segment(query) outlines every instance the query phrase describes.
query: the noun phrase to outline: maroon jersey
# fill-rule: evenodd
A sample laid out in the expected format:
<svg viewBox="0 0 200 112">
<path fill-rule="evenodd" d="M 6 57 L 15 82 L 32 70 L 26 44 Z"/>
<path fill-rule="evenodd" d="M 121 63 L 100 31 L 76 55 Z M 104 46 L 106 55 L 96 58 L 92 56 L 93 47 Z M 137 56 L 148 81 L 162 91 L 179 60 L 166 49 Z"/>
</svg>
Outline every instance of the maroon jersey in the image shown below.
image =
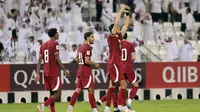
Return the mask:
<svg viewBox="0 0 200 112">
<path fill-rule="evenodd" d="M 43 44 L 42 45 L 40 48 L 40 54 L 42 57 L 44 64 L 43 68 L 44 72 L 44 76 L 59 76 L 59 71 L 58 64 L 57 64 L 55 55 L 58 54 L 59 54 L 59 46 L 58 42 L 57 42 L 54 40 L 50 40 L 48 41 Z"/>
<path fill-rule="evenodd" d="M 108 37 L 109 52 L 110 52 L 109 62 L 107 63 L 112 64 L 120 64 L 121 62 L 121 46 L 122 34 L 121 34 L 117 37 L 116 37 L 111 34 L 108 36 Z"/>
<path fill-rule="evenodd" d="M 91 72 L 91 67 L 89 65 L 85 64 L 85 57 L 91 57 L 92 55 L 92 48 L 87 44 L 83 44 L 79 49 L 77 54 L 78 56 L 78 60 L 79 60 L 78 64 L 79 64 L 77 75 L 77 76 L 84 75 L 92 75 Z"/>
<path fill-rule="evenodd" d="M 122 64 L 121 65 L 123 74 L 124 73 L 133 73 L 132 58 L 131 52 L 132 53 L 136 52 L 135 51 L 134 45 L 131 43 L 127 41 L 124 41 L 123 39 L 122 44 Z"/>
</svg>

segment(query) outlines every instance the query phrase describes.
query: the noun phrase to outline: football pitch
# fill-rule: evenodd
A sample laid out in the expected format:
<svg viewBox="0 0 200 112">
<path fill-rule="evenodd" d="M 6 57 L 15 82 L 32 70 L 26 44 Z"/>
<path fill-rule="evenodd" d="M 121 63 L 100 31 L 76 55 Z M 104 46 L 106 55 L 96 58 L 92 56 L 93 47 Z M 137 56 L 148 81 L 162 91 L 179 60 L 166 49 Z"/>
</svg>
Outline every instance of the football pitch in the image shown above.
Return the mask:
<svg viewBox="0 0 200 112">
<path fill-rule="evenodd" d="M 200 100 L 159 100 L 149 101 L 151 100 L 145 101 L 136 101 L 133 103 L 134 109 L 135 107 L 136 112 L 200 112 Z M 37 107 L 36 109 L 37 104 L 36 103 L 33 103 L 29 104 L 0 104 L 0 112 L 37 112 Z M 89 103 L 85 102 L 79 102 L 75 105 L 74 110 L 74 112 L 92 112 L 90 108 L 90 107 Z M 66 109 L 69 103 L 56 103 L 56 112 L 66 112 Z M 100 109 L 100 112 L 103 112 L 104 108 L 104 106 L 103 105 Z M 49 108 L 46 108 L 44 112 L 50 112 Z"/>
</svg>

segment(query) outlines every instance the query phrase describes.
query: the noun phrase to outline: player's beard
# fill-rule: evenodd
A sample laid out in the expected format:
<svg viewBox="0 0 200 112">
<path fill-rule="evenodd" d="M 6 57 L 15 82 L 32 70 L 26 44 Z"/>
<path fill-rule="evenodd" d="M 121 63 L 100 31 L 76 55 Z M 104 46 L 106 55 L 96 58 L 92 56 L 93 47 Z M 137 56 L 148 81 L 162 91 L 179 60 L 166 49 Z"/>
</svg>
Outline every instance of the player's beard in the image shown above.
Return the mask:
<svg viewBox="0 0 200 112">
<path fill-rule="evenodd" d="M 57 41 L 59 38 L 59 36 L 57 36 L 56 39 Z"/>
<path fill-rule="evenodd" d="M 90 41 L 90 44 L 94 44 L 93 40 L 91 43 Z"/>
<path fill-rule="evenodd" d="M 94 40 L 89 40 L 90 44 L 94 44 Z"/>
</svg>

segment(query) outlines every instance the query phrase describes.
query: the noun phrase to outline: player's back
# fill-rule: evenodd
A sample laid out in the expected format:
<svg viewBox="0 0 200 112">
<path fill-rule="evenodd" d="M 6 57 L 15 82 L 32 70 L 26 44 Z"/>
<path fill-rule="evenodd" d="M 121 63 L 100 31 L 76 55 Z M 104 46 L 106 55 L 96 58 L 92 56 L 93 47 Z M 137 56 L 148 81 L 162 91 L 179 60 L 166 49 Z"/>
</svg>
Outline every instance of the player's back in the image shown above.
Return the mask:
<svg viewBox="0 0 200 112">
<path fill-rule="evenodd" d="M 44 64 L 43 68 L 44 72 L 44 76 L 59 76 L 59 69 L 56 61 L 56 57 L 55 55 L 59 53 L 59 46 L 58 42 L 57 42 L 54 40 L 50 40 L 46 42 L 41 46 L 40 50 L 40 54 L 42 57 Z"/>
<path fill-rule="evenodd" d="M 109 62 L 107 63 L 111 64 L 115 63 L 116 64 L 120 64 L 121 62 L 121 46 L 122 34 L 121 34 L 117 37 L 112 35 L 111 33 L 108 37 L 109 52 L 110 52 Z"/>
<path fill-rule="evenodd" d="M 82 72 L 86 72 L 90 73 L 91 72 L 91 68 L 89 64 L 88 66 L 85 62 L 85 57 L 91 57 L 92 53 L 91 50 L 93 49 L 87 44 L 83 44 L 78 50 L 78 55 L 77 53 L 78 57 L 78 61 L 79 60 L 78 64 L 79 64 L 77 75 L 80 76 L 82 74 L 84 73 Z M 88 75 L 90 75 L 89 73 Z"/>
<path fill-rule="evenodd" d="M 123 40 L 122 43 L 122 63 L 121 67 L 122 65 L 122 70 L 123 72 L 127 72 L 128 73 L 133 71 L 132 62 L 132 53 L 135 52 L 135 49 L 133 44 L 127 41 Z"/>
</svg>

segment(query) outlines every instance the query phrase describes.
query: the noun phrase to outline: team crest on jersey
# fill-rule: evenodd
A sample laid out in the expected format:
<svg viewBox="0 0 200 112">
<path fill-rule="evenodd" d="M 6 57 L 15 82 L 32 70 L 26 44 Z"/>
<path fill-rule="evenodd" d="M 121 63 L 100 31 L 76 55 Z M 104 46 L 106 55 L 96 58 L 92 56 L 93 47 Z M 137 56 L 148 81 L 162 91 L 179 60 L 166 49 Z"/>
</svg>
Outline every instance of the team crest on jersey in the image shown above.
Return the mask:
<svg viewBox="0 0 200 112">
<path fill-rule="evenodd" d="M 59 50 L 59 45 L 57 45 L 56 48 L 56 50 Z"/>
<path fill-rule="evenodd" d="M 87 55 L 90 55 L 90 51 L 87 51 Z"/>
</svg>

